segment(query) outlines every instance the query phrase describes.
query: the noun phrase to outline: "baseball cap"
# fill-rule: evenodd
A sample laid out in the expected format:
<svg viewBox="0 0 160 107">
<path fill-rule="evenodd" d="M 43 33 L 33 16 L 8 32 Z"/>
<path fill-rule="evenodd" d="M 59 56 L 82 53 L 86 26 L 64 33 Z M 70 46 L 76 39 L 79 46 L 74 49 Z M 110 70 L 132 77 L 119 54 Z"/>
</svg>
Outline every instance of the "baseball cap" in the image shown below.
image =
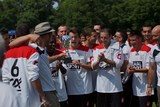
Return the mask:
<svg viewBox="0 0 160 107">
<path fill-rule="evenodd" d="M 34 33 L 37 34 L 41 35 L 53 32 L 54 31 L 56 31 L 50 26 L 49 22 L 43 22 L 35 26 L 35 30 Z"/>
</svg>

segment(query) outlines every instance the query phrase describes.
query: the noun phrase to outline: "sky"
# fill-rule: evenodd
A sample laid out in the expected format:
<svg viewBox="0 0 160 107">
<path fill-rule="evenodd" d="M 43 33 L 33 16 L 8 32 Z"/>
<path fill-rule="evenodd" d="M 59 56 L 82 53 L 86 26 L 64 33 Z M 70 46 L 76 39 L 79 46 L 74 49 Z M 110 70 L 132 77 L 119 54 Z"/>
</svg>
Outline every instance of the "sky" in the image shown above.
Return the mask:
<svg viewBox="0 0 160 107">
<path fill-rule="evenodd" d="M 53 8 L 57 9 L 58 7 L 58 2 L 54 2 Z"/>
</svg>

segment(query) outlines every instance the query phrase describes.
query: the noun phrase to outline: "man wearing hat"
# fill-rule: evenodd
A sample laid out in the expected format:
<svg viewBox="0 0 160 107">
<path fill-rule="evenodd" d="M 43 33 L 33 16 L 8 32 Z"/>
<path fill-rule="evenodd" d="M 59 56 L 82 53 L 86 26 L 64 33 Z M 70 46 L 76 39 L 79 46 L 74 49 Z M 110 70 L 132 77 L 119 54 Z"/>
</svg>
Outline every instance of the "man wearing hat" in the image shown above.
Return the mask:
<svg viewBox="0 0 160 107">
<path fill-rule="evenodd" d="M 23 106 L 24 107 L 38 107 L 40 104 L 40 97 L 43 103 L 44 101 L 47 106 L 45 95 L 42 89 L 40 80 L 38 63 L 39 54 L 36 49 L 32 48 L 33 47 L 27 46 L 24 42 L 21 46 L 15 47 L 11 49 L 10 49 L 5 53 L 5 57 L 4 62 L 2 68 L 2 79 L 4 83 L 7 83 L 14 87 L 20 95 L 21 102 Z M 29 33 L 29 29 L 28 25 L 24 24 L 20 24 L 16 29 L 16 30 L 18 33 L 18 38 Z"/>
<path fill-rule="evenodd" d="M 49 45 L 50 38 L 52 35 L 52 31 L 53 33 L 54 29 L 52 29 L 48 22 L 43 22 L 39 24 L 35 27 L 35 29 L 34 33 L 40 35 L 40 36 L 36 42 L 37 43 L 37 47 L 35 44 L 29 44 L 39 50 L 40 56 L 38 60 L 39 71 L 41 84 L 42 84 L 42 88 L 46 96 L 47 100 L 52 105 L 48 107 L 58 107 L 60 106 L 55 91 L 56 90 L 54 85 L 53 82 L 51 75 L 52 75 L 50 69 L 49 64 L 48 55 L 45 49 L 45 47 Z"/>
<path fill-rule="evenodd" d="M 49 62 L 47 53 L 46 52 L 45 47 L 49 44 L 50 38 L 54 29 L 53 30 L 48 22 L 43 22 L 39 24 L 35 27 L 35 29 L 34 33 L 39 35 L 39 38 L 37 39 L 33 39 L 35 40 L 31 42 L 35 42 L 36 40 L 36 43 L 30 43 L 29 46 L 34 48 L 38 51 L 39 55 L 39 57 L 37 63 L 37 64 L 39 68 L 39 77 L 42 87 L 42 89 L 45 94 L 46 101 L 42 101 L 44 107 L 60 107 L 57 96 L 56 97 L 55 91 L 55 87 L 53 83 L 49 66 Z M 22 42 L 28 43 L 29 40 L 33 40 L 31 39 L 35 37 L 30 36 L 32 35 L 28 35 L 17 39 L 13 41 L 14 46 L 11 47 L 18 46 L 22 44 Z M 35 36 L 34 34 L 33 36 Z"/>
</svg>

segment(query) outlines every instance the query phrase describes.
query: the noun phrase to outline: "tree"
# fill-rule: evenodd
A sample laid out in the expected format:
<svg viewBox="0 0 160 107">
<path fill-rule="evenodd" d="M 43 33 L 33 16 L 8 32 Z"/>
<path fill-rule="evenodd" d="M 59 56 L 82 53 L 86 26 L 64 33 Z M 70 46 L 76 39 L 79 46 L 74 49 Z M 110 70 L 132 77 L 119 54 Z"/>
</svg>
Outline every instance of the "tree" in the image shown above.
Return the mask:
<svg viewBox="0 0 160 107">
<path fill-rule="evenodd" d="M 118 28 L 122 28 L 126 29 L 127 28 L 138 29 L 145 23 L 149 23 L 153 25 L 160 23 L 160 19 L 159 21 L 160 15 L 160 14 L 157 13 L 160 11 L 160 6 L 159 8 L 160 1 L 158 0 L 155 1 L 151 0 L 75 0 L 63 0 L 60 4 L 59 9 L 56 11 L 54 23 L 56 25 L 59 23 L 64 23 L 70 26 L 76 26 L 80 28 L 82 28 L 86 26 L 90 26 L 94 24 L 95 22 L 99 22 L 112 29 L 115 30 Z"/>
<path fill-rule="evenodd" d="M 54 0 L 41 0 L 41 2 L 40 2 L 37 0 L 6 0 L 2 1 L 2 6 L 0 10 L 2 14 L 0 14 L 0 23 L 4 24 L 1 26 L 3 26 L 7 27 L 11 29 L 11 28 L 15 28 L 18 24 L 23 23 L 27 23 L 32 27 L 33 27 L 37 24 L 44 21 L 48 21 L 50 16 L 54 15 L 53 14 L 53 10 L 52 6 L 54 2 L 52 1 Z"/>
</svg>

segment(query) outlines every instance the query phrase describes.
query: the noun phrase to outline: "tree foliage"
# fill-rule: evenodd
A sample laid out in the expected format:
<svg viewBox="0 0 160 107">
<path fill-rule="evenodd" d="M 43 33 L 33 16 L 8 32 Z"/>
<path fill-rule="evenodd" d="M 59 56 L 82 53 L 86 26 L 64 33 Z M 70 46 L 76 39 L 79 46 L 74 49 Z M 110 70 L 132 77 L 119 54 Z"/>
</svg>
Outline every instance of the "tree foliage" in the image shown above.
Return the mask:
<svg viewBox="0 0 160 107">
<path fill-rule="evenodd" d="M 81 29 L 84 27 L 89 26 L 93 26 L 93 24 L 97 23 L 97 22 L 102 24 L 115 30 L 115 29 L 120 28 L 126 28 L 139 29 L 142 25 L 147 23 L 153 25 L 159 24 L 160 22 L 160 13 L 159 15 L 160 7 L 160 0 L 41 0 L 3 0 L 1 1 L 0 2 L 0 27 L 15 28 L 19 23 L 26 22 L 32 27 L 33 27 L 38 23 L 42 22 L 43 21 L 50 21 L 53 26 L 56 27 L 60 24 L 65 24 L 69 26 L 75 26 Z M 58 1 L 59 5 L 58 9 L 54 9 L 52 6 L 54 2 L 54 1 Z"/>
<path fill-rule="evenodd" d="M 59 8 L 56 12 L 56 17 L 59 19 L 54 22 L 59 23 L 64 23 L 70 26 L 77 26 L 81 28 L 85 26 L 90 26 L 97 22 L 98 22 L 104 25 L 113 29 L 122 28 L 126 28 L 139 29 L 142 25 L 147 23 L 153 25 L 160 23 L 159 17 L 160 19 L 160 17 L 158 13 L 160 9 L 159 4 L 160 6 L 160 0 L 152 1 L 154 0 L 75 0 L 77 1 L 71 0 L 64 0 L 61 4 Z"/>
<path fill-rule="evenodd" d="M 5 0 L 0 2 L 2 2 L 2 7 L 0 7 L 0 13 L 1 11 L 0 18 L 0 26 L 4 26 L 10 28 L 16 28 L 14 27 L 21 23 L 28 23 L 31 27 L 35 27 L 34 26 L 42 21 L 47 21 L 49 20 L 49 16 L 53 14 L 53 10 L 52 6 L 53 4 L 53 0 L 40 0 L 42 1 L 36 0 Z"/>
</svg>

